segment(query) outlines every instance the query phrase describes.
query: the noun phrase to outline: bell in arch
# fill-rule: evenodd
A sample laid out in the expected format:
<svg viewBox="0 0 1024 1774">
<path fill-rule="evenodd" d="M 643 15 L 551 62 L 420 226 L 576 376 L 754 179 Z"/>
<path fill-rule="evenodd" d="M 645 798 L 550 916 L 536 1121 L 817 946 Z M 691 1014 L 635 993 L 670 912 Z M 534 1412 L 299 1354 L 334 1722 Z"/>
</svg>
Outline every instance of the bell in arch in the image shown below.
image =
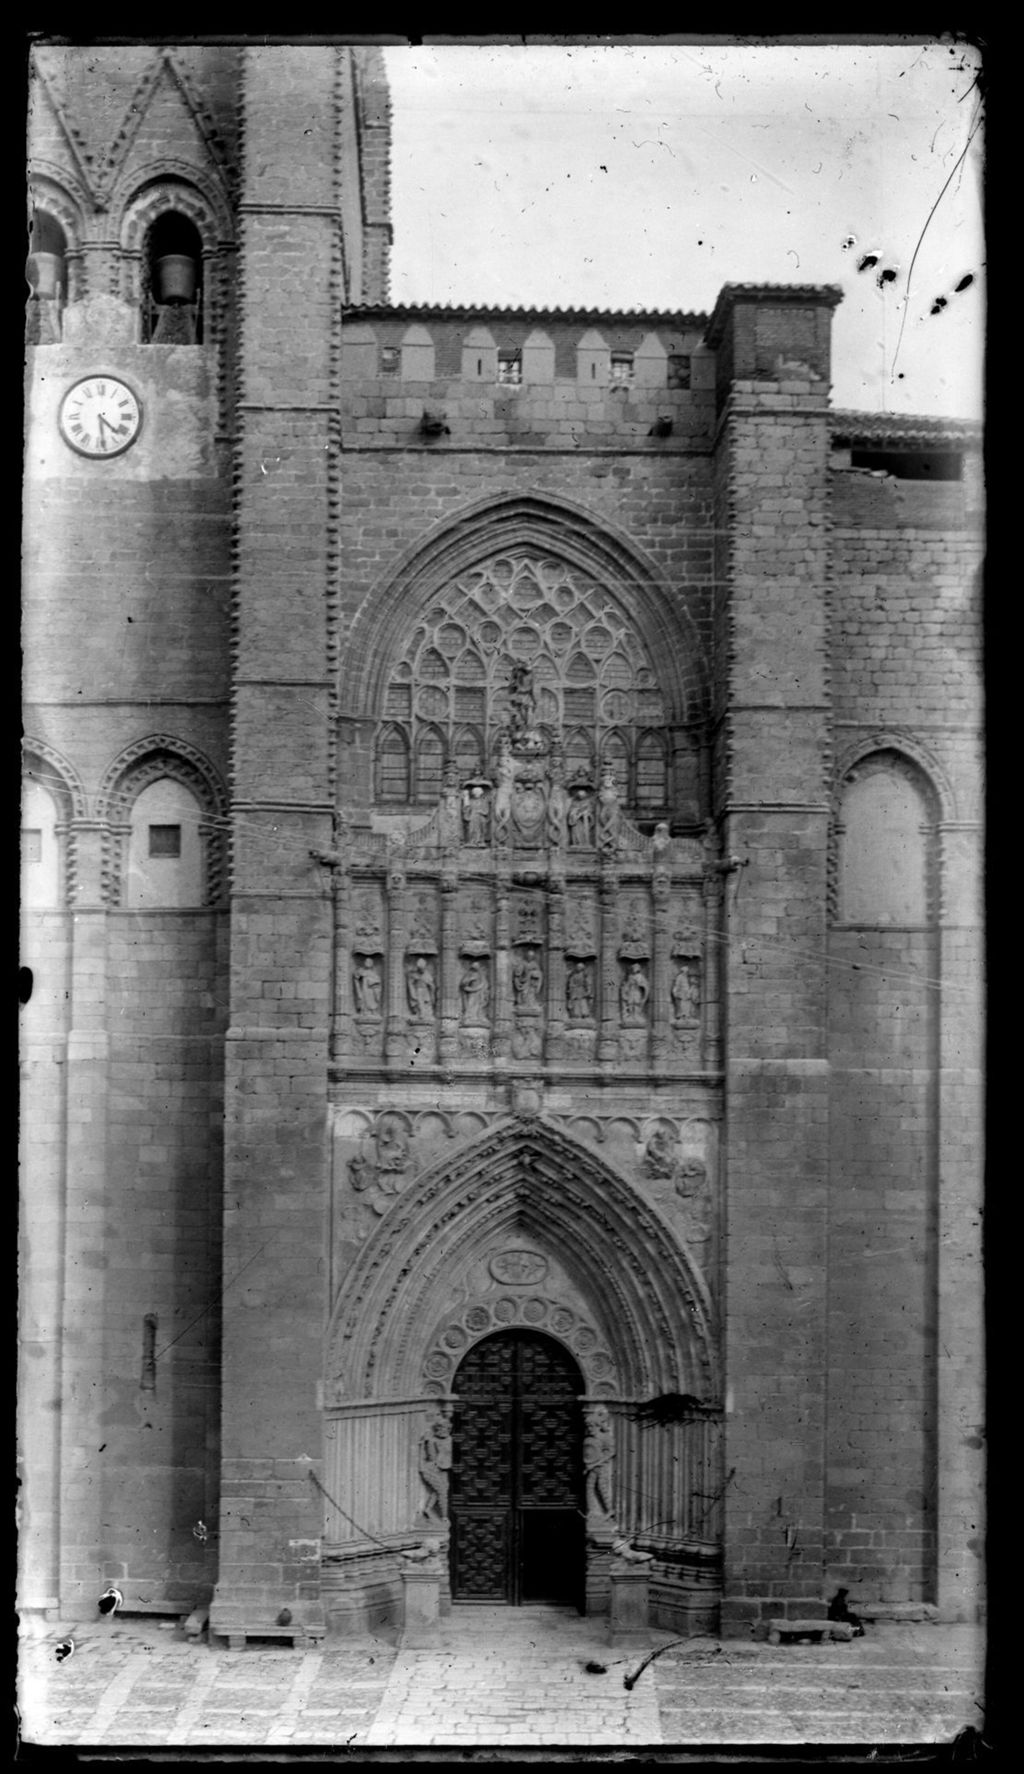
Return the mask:
<svg viewBox="0 0 1024 1774">
<path fill-rule="evenodd" d="M 202 243 L 197 229 L 189 219 L 175 211 L 169 211 L 159 217 L 151 230 L 148 249 L 149 287 L 151 305 L 150 341 L 155 344 L 193 344 L 199 341 L 199 296 Z"/>
</svg>

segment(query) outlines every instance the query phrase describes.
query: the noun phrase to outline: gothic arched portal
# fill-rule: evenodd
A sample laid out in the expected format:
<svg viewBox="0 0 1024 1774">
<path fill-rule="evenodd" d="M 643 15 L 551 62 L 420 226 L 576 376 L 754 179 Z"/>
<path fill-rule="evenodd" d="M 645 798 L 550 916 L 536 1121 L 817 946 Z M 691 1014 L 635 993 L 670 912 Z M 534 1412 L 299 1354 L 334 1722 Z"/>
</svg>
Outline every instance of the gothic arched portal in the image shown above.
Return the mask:
<svg viewBox="0 0 1024 1774">
<path fill-rule="evenodd" d="M 488 1251 L 524 1242 L 545 1252 L 572 1283 L 573 1303 L 565 1302 L 563 1340 L 581 1365 L 589 1393 L 644 1399 L 671 1391 L 717 1402 L 719 1388 L 710 1299 L 699 1271 L 656 1209 L 618 1174 L 553 1122 L 540 1118 L 500 1122 L 452 1159 L 431 1168 L 401 1193 L 345 1278 L 328 1337 L 326 1391 L 333 1402 L 448 1392 L 460 1343 L 450 1330 L 455 1321 L 453 1281 Z M 500 1302 L 507 1297 L 535 1300 L 538 1327 L 559 1329 L 558 1302 L 546 1302 L 543 1287 L 507 1288 L 494 1281 L 478 1300 L 458 1303 L 465 1344 L 501 1326 Z"/>
</svg>

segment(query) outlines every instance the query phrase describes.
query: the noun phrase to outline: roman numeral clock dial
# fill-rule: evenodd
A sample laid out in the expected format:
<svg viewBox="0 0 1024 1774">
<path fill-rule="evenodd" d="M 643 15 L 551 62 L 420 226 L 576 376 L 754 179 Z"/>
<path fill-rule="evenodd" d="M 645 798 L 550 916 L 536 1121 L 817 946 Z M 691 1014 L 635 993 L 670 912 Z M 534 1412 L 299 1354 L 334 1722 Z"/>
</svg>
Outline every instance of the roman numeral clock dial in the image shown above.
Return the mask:
<svg viewBox="0 0 1024 1774">
<path fill-rule="evenodd" d="M 132 389 L 121 379 L 108 375 L 93 375 L 72 385 L 64 395 L 59 411 L 59 428 L 64 441 L 79 454 L 96 459 L 112 457 L 126 451 L 138 436 L 142 421 L 141 404 Z"/>
</svg>

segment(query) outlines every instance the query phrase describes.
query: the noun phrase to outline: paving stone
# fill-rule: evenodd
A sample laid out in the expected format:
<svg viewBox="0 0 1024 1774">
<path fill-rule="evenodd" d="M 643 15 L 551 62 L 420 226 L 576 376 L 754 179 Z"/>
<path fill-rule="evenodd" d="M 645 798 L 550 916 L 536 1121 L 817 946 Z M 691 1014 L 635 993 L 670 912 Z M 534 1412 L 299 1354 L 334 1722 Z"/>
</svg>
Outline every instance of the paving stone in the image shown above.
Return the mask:
<svg viewBox="0 0 1024 1774">
<path fill-rule="evenodd" d="M 333 1649 L 285 1659 L 206 1649 L 183 1662 L 179 1646 L 115 1656 L 109 1643 L 68 1683 L 59 1671 L 22 1671 L 20 1686 L 26 1743 L 152 1746 L 248 1744 L 391 1747 L 690 1744 L 948 1742 L 965 1723 L 980 1722 L 981 1631 L 950 1632 L 922 1624 L 911 1638 L 895 1633 L 843 1668 L 820 1646 L 798 1665 L 788 1656 L 769 1658 L 764 1647 L 713 1654 L 710 1642 L 697 1659 L 673 1651 L 654 1661 L 627 1693 L 621 1680 L 647 1653 L 614 1661 L 603 1679 L 584 1675 L 583 1664 L 605 1647 L 602 1623 L 568 1616 L 543 1634 L 501 1632 L 491 1653 L 482 1624 L 496 1631 L 501 1621 L 449 1628 L 443 1652 L 396 1651 L 348 1680 L 346 1655 Z M 648 1650 L 668 1642 L 668 1635 L 652 1633 Z"/>
</svg>

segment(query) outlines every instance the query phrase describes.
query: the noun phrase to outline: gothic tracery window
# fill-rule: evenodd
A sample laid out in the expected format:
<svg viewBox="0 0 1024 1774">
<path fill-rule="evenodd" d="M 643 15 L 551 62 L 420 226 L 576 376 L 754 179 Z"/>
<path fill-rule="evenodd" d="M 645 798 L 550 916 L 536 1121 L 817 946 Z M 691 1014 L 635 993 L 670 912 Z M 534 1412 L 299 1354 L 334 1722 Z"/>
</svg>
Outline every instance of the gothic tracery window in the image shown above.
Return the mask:
<svg viewBox="0 0 1024 1774">
<path fill-rule="evenodd" d="M 537 721 L 563 743 L 566 776 L 610 766 L 621 797 L 646 817 L 665 811 L 668 794 L 664 704 L 651 659 L 632 622 L 603 586 L 563 560 L 518 552 L 494 557 L 461 574 L 437 596 L 408 639 L 405 657 L 393 663 L 376 740 L 376 793 L 381 802 L 432 805 L 436 800 L 449 763 L 463 780 L 494 766 L 497 737 L 510 718 L 509 687 L 514 664 L 531 667 Z"/>
</svg>

